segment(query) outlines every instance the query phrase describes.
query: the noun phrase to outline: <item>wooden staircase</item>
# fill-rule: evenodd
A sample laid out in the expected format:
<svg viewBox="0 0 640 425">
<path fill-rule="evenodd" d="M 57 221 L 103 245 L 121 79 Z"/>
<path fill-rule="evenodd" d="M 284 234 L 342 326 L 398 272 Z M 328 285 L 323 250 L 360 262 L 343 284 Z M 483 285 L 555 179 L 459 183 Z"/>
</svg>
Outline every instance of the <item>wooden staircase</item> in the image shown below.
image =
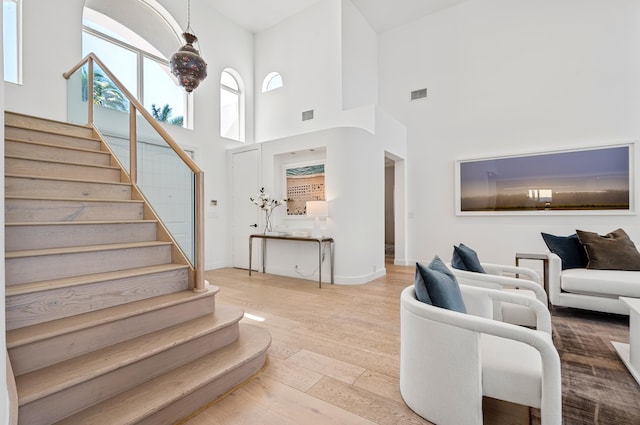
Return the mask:
<svg viewBox="0 0 640 425">
<path fill-rule="evenodd" d="M 263 367 L 271 336 L 261 328 L 239 323 L 244 311 L 233 306 L 215 306 L 216 287 L 208 285 L 205 293 L 193 293 L 193 274 L 150 209 L 137 193 L 102 141 L 91 128 L 5 112 L 5 243 L 7 348 L 17 384 L 20 424 L 173 424 L 255 375 Z"/>
</svg>

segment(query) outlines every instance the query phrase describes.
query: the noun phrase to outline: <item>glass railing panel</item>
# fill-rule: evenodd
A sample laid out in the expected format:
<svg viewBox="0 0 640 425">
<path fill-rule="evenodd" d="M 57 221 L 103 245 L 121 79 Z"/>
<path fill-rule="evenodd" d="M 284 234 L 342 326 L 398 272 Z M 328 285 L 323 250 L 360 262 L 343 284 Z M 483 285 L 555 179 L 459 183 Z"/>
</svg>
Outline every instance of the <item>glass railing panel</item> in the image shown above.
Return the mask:
<svg viewBox="0 0 640 425">
<path fill-rule="evenodd" d="M 138 184 L 145 196 L 191 263 L 195 267 L 195 176 L 189 168 L 166 143 L 162 138 L 154 139 L 139 135 L 137 152 L 138 160 Z M 139 134 L 145 134 L 150 126 L 143 118 L 139 117 L 138 122 Z"/>
<path fill-rule="evenodd" d="M 85 65 L 78 69 L 71 77 L 67 79 L 67 115 L 69 122 L 82 125 L 86 125 L 88 121 L 87 88 L 87 73 L 88 65 Z"/>
</svg>

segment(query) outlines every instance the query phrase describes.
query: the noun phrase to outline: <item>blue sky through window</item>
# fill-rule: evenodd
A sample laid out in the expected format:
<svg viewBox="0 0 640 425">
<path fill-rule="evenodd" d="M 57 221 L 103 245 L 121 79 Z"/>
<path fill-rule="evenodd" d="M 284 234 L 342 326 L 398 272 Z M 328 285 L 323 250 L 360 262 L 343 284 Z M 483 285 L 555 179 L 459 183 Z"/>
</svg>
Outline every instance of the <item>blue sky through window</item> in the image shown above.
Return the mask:
<svg viewBox="0 0 640 425">
<path fill-rule="evenodd" d="M 4 63 L 4 80 L 15 83 L 19 83 L 19 45 L 18 22 L 18 2 L 14 0 L 3 0 L 3 41 Z"/>
</svg>

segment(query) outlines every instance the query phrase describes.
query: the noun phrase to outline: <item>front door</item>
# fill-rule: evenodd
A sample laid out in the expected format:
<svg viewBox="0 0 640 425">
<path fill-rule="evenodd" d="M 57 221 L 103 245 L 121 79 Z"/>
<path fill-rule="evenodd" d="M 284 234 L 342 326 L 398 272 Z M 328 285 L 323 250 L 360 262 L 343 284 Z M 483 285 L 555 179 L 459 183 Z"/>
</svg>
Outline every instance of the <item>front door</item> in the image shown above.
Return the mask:
<svg viewBox="0 0 640 425">
<path fill-rule="evenodd" d="M 259 189 L 259 149 L 248 150 L 232 153 L 232 189 L 233 255 L 233 267 L 248 269 L 249 259 L 249 235 L 258 232 L 259 209 L 248 199 L 257 193 Z M 254 244 L 252 268 L 258 270 L 259 244 Z"/>
</svg>

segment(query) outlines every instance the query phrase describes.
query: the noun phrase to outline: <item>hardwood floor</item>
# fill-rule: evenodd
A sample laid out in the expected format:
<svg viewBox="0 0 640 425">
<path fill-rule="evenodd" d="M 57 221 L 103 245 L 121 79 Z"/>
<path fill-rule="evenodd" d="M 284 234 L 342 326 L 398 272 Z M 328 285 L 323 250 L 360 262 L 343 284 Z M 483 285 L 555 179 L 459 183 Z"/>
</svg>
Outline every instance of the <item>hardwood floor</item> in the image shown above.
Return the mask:
<svg viewBox="0 0 640 425">
<path fill-rule="evenodd" d="M 231 304 L 244 308 L 246 315 L 243 321 L 265 327 L 273 337 L 265 368 L 257 377 L 186 421 L 186 425 L 226 425 L 359 424 L 405 425 L 430 423 L 412 412 L 404 403 L 399 392 L 399 298 L 401 290 L 413 282 L 414 267 L 401 267 L 387 264 L 387 276 L 365 285 L 349 286 L 325 284 L 320 290 L 316 281 L 256 273 L 249 277 L 247 270 L 223 269 L 206 272 L 206 279 L 221 289 L 216 303 Z M 515 424 L 528 423 L 528 408 L 490 400 L 485 407 L 485 424 Z"/>
</svg>

